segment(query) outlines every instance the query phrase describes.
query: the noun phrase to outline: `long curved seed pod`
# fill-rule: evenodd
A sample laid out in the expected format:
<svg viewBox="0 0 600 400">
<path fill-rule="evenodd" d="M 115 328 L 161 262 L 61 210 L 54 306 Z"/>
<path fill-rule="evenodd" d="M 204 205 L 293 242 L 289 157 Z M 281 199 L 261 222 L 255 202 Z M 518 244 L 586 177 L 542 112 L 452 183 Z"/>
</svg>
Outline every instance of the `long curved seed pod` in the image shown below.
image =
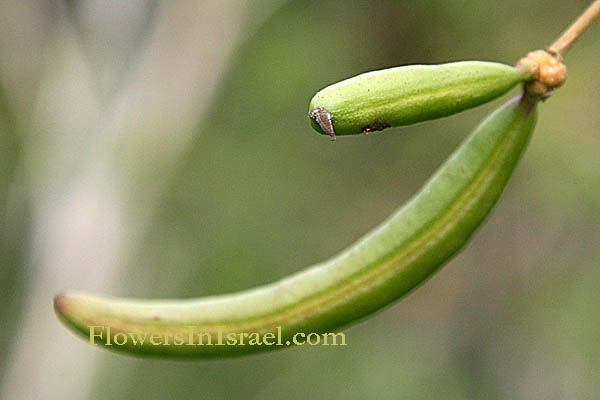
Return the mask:
<svg viewBox="0 0 600 400">
<path fill-rule="evenodd" d="M 103 343 L 105 348 L 143 354 L 174 356 L 218 356 L 282 348 L 298 333 L 313 333 L 328 332 L 378 310 L 404 295 L 421 283 L 441 265 L 461 249 L 492 208 L 502 192 L 527 142 L 535 122 L 535 100 L 524 95 L 512 99 L 487 118 L 450 157 L 411 200 L 387 220 L 356 243 L 327 262 L 319 264 L 274 283 L 237 293 L 190 300 L 132 300 L 103 298 L 77 293 L 68 293 L 55 297 L 55 311 L 66 324 L 89 339 L 92 330 L 96 343 Z M 261 340 L 264 345 L 253 345 L 247 342 L 253 335 Z M 237 345 L 226 345 L 231 336 L 236 338 Z M 239 345 L 246 334 L 245 345 Z M 105 345 L 109 338 L 112 345 Z M 207 345 L 209 336 L 212 344 Z"/>
<path fill-rule="evenodd" d="M 514 67 L 499 63 L 479 61 L 464 61 L 437 65 L 414 65 L 398 67 L 365 73 L 329 86 L 318 92 L 310 102 L 309 115 L 313 128 L 319 132 L 332 136 L 365 133 L 395 126 L 407 125 L 451 115 L 487 102 L 505 93 L 519 83 L 531 79 L 531 71 L 524 65 Z"/>
</svg>

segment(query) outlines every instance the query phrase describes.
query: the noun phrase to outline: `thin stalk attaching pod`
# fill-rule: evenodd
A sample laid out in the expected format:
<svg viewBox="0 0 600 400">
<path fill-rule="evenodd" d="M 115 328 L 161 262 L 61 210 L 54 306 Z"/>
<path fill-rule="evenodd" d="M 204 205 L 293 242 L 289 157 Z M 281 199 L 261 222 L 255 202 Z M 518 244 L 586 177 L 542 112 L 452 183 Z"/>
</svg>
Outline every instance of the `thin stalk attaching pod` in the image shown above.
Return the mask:
<svg viewBox="0 0 600 400">
<path fill-rule="evenodd" d="M 548 48 L 530 52 L 518 62 L 517 66 L 531 72 L 531 80 L 526 83 L 525 90 L 532 96 L 536 96 L 544 100 L 551 96 L 555 89 L 563 85 L 567 77 L 567 68 L 563 63 L 563 59 L 572 45 L 591 25 L 595 21 L 600 17 L 600 0 L 595 0 L 588 7 Z"/>
<path fill-rule="evenodd" d="M 350 135 L 382 130 L 388 127 L 407 125 L 451 115 L 490 101 L 507 92 L 518 84 L 531 79 L 531 71 L 521 66 L 513 67 L 501 63 L 478 61 L 463 61 L 437 65 L 414 65 L 392 68 L 365 73 L 324 88 L 315 95 L 310 103 L 308 116 L 314 129 L 335 139 L 336 135 Z"/>
<path fill-rule="evenodd" d="M 57 314 L 68 326 L 107 349 L 142 354 L 172 356 L 221 356 L 285 348 L 301 335 L 329 332 L 378 310 L 403 296 L 420 284 L 462 248 L 496 203 L 528 141 L 536 119 L 536 99 L 523 94 L 511 100 L 488 117 L 447 160 L 414 197 L 387 220 L 355 244 L 328 261 L 314 266 L 277 282 L 238 293 L 190 300 L 134 300 L 102 298 L 79 293 L 69 293 L 57 296 L 54 303 Z"/>
<path fill-rule="evenodd" d="M 548 48 L 549 52 L 557 55 L 562 61 L 562 59 L 576 40 L 591 26 L 593 22 L 600 18 L 600 0 L 594 0 L 588 7 Z"/>
</svg>

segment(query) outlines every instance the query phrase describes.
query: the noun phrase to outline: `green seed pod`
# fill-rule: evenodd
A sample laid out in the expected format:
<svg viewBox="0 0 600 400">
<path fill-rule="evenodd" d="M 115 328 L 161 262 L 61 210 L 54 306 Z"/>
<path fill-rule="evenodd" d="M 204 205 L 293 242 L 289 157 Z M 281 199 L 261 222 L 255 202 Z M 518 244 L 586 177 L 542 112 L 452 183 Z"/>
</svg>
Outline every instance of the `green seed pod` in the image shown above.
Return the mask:
<svg viewBox="0 0 600 400">
<path fill-rule="evenodd" d="M 356 243 L 333 258 L 277 282 L 238 293 L 188 300 L 142 300 L 110 299 L 76 293 L 69 293 L 57 296 L 54 302 L 56 313 L 66 324 L 86 338 L 107 349 L 142 354 L 181 357 L 220 356 L 285 348 L 310 334 L 329 332 L 378 310 L 406 294 L 421 283 L 462 248 L 498 200 L 527 142 L 535 122 L 535 100 L 524 95 L 513 99 L 489 116 L 436 172 L 415 197 L 383 223 Z"/>
<path fill-rule="evenodd" d="M 313 127 L 322 134 L 330 135 L 334 140 L 336 135 L 349 135 L 381 130 L 388 127 L 407 125 L 447 116 L 489 101 L 505 93 L 519 83 L 528 80 L 531 75 L 526 67 L 514 67 L 494 62 L 472 61 L 463 61 L 437 65 L 417 65 L 398 67 L 365 73 L 324 88 L 315 95 L 310 103 L 309 116 Z"/>
</svg>

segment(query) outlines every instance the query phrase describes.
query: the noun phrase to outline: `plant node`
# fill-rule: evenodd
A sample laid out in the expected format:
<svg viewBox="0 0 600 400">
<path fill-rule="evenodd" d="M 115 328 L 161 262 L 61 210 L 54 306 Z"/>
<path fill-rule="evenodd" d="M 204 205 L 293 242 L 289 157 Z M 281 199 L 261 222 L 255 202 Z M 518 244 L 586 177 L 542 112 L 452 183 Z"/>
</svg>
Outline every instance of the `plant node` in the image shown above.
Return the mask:
<svg viewBox="0 0 600 400">
<path fill-rule="evenodd" d="M 516 64 L 519 67 L 526 68 L 531 74 L 531 79 L 525 83 L 525 89 L 528 94 L 540 97 L 543 101 L 550 96 L 555 88 L 559 87 L 566 81 L 567 75 L 567 71 L 566 67 L 562 62 L 562 58 L 559 54 L 548 49 L 543 50 L 538 50 L 530 52 Z"/>
</svg>

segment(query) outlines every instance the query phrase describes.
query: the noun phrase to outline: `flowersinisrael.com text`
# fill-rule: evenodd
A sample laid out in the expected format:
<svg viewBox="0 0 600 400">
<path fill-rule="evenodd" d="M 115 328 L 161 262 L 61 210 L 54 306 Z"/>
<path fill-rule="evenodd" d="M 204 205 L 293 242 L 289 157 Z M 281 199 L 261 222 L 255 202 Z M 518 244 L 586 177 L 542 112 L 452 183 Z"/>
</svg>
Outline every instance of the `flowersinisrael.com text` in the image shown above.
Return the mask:
<svg viewBox="0 0 600 400">
<path fill-rule="evenodd" d="M 117 346 L 130 345 L 145 345 L 149 344 L 157 346 L 232 346 L 239 345 L 262 346 L 285 346 L 296 345 L 300 346 L 306 344 L 313 346 L 317 345 L 330 346 L 346 346 L 345 333 L 308 333 L 300 332 L 293 334 L 290 340 L 283 340 L 281 326 L 277 327 L 276 332 L 259 333 L 255 332 L 230 332 L 226 333 L 219 331 L 215 334 L 204 332 L 198 332 L 194 326 L 189 326 L 186 333 L 179 332 L 175 333 L 168 332 L 160 333 L 120 332 L 112 334 L 110 326 L 89 326 L 89 344 L 94 345 Z"/>
</svg>

